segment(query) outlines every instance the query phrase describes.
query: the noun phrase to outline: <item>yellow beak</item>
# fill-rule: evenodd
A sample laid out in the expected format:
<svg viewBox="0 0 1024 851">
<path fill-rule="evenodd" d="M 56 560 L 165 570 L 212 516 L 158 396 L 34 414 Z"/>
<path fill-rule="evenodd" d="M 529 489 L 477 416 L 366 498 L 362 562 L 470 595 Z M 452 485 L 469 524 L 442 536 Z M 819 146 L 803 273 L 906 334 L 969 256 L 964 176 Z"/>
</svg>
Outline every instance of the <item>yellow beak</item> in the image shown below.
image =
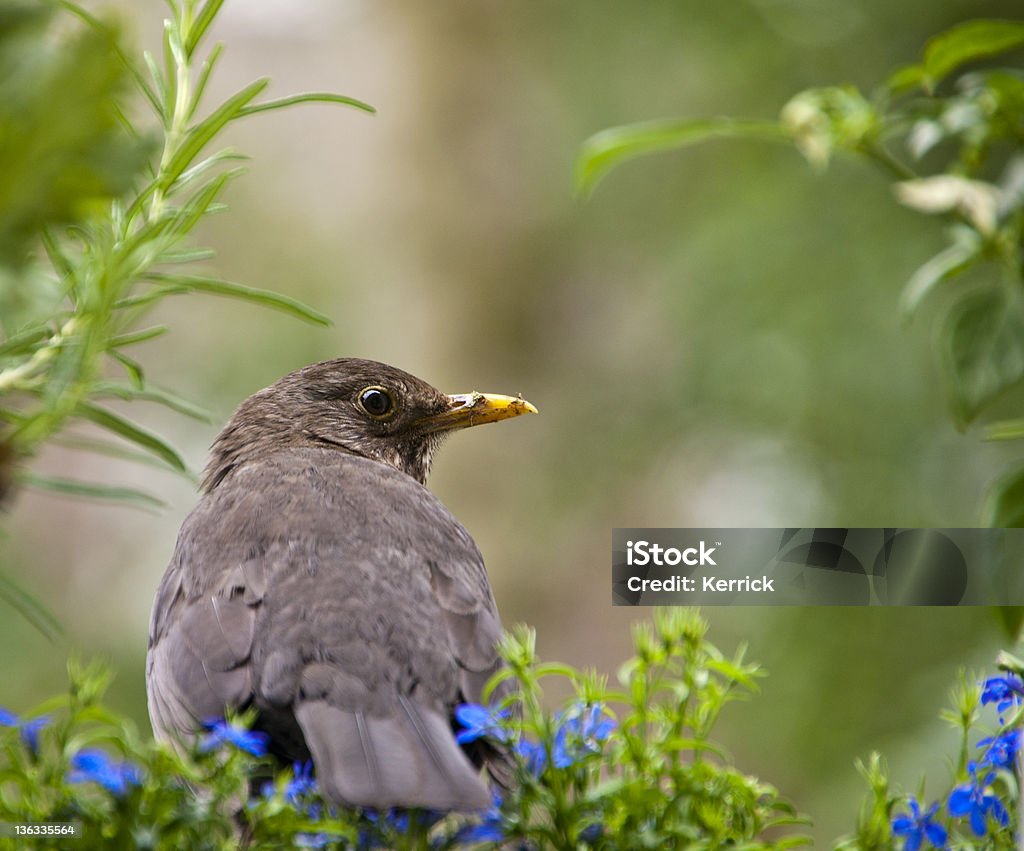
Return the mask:
<svg viewBox="0 0 1024 851">
<path fill-rule="evenodd" d="M 518 396 L 514 397 L 494 394 L 474 393 L 448 395 L 449 409 L 426 419 L 422 422 L 430 432 L 453 430 L 494 422 L 528 413 L 538 413 L 537 407 Z"/>
</svg>

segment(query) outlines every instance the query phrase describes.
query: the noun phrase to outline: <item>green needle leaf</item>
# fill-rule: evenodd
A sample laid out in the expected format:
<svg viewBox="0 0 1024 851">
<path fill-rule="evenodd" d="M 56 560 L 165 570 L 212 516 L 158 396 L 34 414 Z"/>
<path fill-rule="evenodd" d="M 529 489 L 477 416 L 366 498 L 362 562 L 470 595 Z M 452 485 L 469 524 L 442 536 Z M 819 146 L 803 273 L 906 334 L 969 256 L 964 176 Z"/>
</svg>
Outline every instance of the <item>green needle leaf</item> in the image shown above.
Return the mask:
<svg viewBox="0 0 1024 851">
<path fill-rule="evenodd" d="M 182 472 L 187 471 L 187 466 L 176 450 L 175 450 L 161 438 L 114 412 L 88 402 L 81 402 L 77 408 L 77 415 L 94 423 L 153 453 L 164 460 L 175 469 Z"/>
<path fill-rule="evenodd" d="M 133 488 L 43 476 L 32 473 L 22 473 L 17 477 L 26 484 L 37 489 L 53 492 L 68 496 L 85 498 L 117 501 L 129 506 L 148 510 L 165 507 L 165 503 L 155 496 Z"/>
<path fill-rule="evenodd" d="M 167 165 L 163 175 L 163 186 L 170 186 L 192 162 L 202 149 L 231 121 L 238 118 L 241 110 L 267 87 L 270 80 L 263 78 L 248 85 L 226 101 L 205 119 L 191 129 L 184 142 Z"/>
<path fill-rule="evenodd" d="M 239 112 L 239 117 L 280 109 L 303 103 L 331 103 L 351 106 L 372 114 L 376 113 L 375 107 L 360 100 L 334 93 L 315 92 L 294 95 L 243 108 Z"/>
<path fill-rule="evenodd" d="M 102 382 L 96 385 L 93 394 L 94 398 L 108 398 L 112 397 L 127 401 L 146 401 L 160 404 L 186 416 L 204 422 L 211 422 L 213 418 L 211 413 L 205 409 L 186 400 L 168 391 L 150 384 L 141 389 L 133 386 L 107 382 Z"/>
<path fill-rule="evenodd" d="M 194 21 L 184 44 L 186 55 L 190 58 L 220 10 L 224 0 L 208 0 Z"/>
<path fill-rule="evenodd" d="M 0 571 L 0 597 L 16 610 L 45 637 L 52 642 L 56 642 L 63 634 L 63 628 L 57 619 L 32 595 L 26 591 L 16 582 Z"/>
<path fill-rule="evenodd" d="M 167 326 L 160 325 L 134 332 L 123 334 L 113 338 L 109 344 L 109 348 L 114 349 L 147 341 L 155 338 L 161 336 L 169 330 Z"/>
<path fill-rule="evenodd" d="M 330 318 L 296 299 L 270 291 L 245 286 L 220 279 L 198 276 L 151 274 L 148 279 L 160 284 L 174 288 L 172 292 L 200 292 L 241 299 L 270 307 L 313 323 L 328 326 L 332 324 Z"/>
</svg>

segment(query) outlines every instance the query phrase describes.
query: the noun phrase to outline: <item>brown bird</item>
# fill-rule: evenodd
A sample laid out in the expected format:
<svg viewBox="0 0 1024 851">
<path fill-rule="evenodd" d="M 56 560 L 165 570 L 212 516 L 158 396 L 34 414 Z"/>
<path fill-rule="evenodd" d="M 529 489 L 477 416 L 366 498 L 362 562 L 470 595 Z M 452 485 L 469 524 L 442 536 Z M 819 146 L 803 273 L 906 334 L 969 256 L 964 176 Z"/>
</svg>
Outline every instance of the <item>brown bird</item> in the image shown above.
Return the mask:
<svg viewBox="0 0 1024 851">
<path fill-rule="evenodd" d="M 467 531 L 424 485 L 435 450 L 450 431 L 537 411 L 521 398 L 482 394 L 446 395 L 406 372 L 371 360 L 337 359 L 299 369 L 244 401 L 214 443 L 201 487 L 202 497 L 181 528 L 173 556 L 157 592 L 150 626 L 147 678 L 150 718 L 159 739 L 184 742 L 228 709 L 256 709 L 255 727 L 270 735 L 270 751 L 285 762 L 312 758 L 320 788 L 341 805 L 466 810 L 485 808 L 491 800 L 479 769 L 485 762 L 497 774 L 501 753 L 459 746 L 453 732 L 453 708 L 462 702 L 481 702 L 483 685 L 503 665 L 494 648 L 502 629 L 481 554 Z"/>
</svg>

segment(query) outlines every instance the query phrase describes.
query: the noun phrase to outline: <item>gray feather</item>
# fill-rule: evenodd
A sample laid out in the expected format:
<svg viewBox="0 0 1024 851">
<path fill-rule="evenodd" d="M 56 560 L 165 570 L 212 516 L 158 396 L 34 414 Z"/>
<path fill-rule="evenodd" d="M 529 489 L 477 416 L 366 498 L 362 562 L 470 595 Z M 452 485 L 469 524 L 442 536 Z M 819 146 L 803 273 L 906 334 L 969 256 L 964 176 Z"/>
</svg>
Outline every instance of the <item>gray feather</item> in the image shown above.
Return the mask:
<svg viewBox="0 0 1024 851">
<path fill-rule="evenodd" d="M 286 448 L 229 471 L 187 518 L 153 610 L 148 667 L 150 714 L 157 733 L 173 739 L 195 733 L 200 723 L 230 707 L 256 706 L 282 760 L 312 757 L 324 792 L 338 803 L 378 807 L 405 806 L 466 810 L 486 808 L 491 800 L 472 760 L 454 741 L 451 714 L 456 703 L 481 700 L 482 685 L 501 664 L 493 646 L 502 632 L 481 556 L 471 538 L 437 499 L 412 478 L 384 465 L 327 448 Z"/>
</svg>

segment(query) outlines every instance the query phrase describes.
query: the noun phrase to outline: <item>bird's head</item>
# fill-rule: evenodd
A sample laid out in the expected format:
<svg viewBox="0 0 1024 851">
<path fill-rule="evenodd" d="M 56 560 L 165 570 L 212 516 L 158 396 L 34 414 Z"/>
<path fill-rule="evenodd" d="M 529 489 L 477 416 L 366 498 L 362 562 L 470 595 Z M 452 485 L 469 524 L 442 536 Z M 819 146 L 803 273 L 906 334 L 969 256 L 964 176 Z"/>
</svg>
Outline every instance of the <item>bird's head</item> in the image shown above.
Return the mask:
<svg viewBox="0 0 1024 851">
<path fill-rule="evenodd" d="M 523 398 L 480 393 L 447 395 L 415 376 L 391 366 L 368 360 L 343 358 L 310 365 L 288 375 L 245 400 L 213 444 L 211 458 L 204 475 L 203 490 L 211 490 L 235 467 L 276 449 L 293 446 L 324 446 L 386 463 L 425 483 L 434 451 L 446 435 L 455 430 L 496 421 L 526 413 L 535 413 L 537 409 Z"/>
</svg>

